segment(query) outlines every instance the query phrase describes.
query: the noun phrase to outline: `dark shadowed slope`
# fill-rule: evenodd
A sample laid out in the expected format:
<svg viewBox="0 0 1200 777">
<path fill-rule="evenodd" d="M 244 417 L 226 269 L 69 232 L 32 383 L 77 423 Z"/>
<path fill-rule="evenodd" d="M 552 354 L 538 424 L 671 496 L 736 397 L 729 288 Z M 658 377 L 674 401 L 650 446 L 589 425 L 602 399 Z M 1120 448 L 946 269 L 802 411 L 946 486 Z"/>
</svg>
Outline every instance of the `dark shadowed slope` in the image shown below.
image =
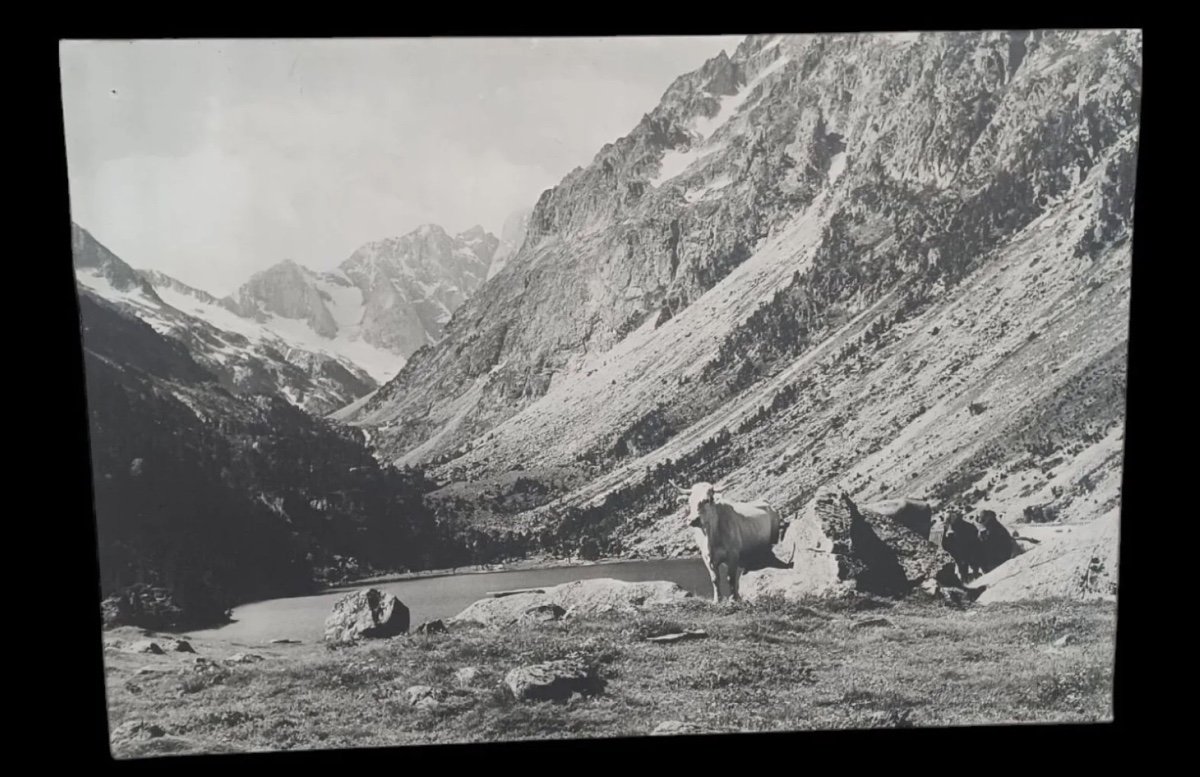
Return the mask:
<svg viewBox="0 0 1200 777">
<path fill-rule="evenodd" d="M 106 595 L 136 582 L 168 587 L 190 619 L 210 621 L 235 602 L 310 591 L 321 581 L 370 570 L 431 565 L 441 561 L 432 518 L 422 506 L 422 495 L 431 487 L 420 473 L 380 468 L 355 433 L 316 419 L 273 395 L 232 394 L 179 343 L 85 290 L 80 296 L 95 498 L 103 588 Z"/>
</svg>

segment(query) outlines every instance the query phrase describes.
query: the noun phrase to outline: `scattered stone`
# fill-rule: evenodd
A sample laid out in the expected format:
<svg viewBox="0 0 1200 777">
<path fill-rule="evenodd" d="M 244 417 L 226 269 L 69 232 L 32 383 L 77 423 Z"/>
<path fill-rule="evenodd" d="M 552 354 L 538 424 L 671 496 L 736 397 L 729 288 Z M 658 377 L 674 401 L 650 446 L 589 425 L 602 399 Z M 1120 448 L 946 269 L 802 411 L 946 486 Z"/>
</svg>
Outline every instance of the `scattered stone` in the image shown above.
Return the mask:
<svg viewBox="0 0 1200 777">
<path fill-rule="evenodd" d="M 650 736 L 675 735 L 701 734 L 706 732 L 705 728 L 697 724 L 680 721 L 664 721 L 656 726 Z"/>
<path fill-rule="evenodd" d="M 703 638 L 708 636 L 707 631 L 700 629 L 688 630 L 683 632 L 666 634 L 647 638 L 647 641 L 659 643 L 667 643 L 685 640 Z"/>
<path fill-rule="evenodd" d="M 163 667 L 143 666 L 136 670 L 135 675 L 140 676 L 161 673 L 166 671 Z"/>
<path fill-rule="evenodd" d="M 325 641 L 335 644 L 347 644 L 356 642 L 361 639 L 386 638 L 406 633 L 409 628 L 409 610 L 398 598 L 370 587 L 353 593 L 337 601 L 325 624 Z"/>
<path fill-rule="evenodd" d="M 260 662 L 264 660 L 264 657 L 258 654 L 250 653 L 243 653 L 239 652 L 230 656 L 227 660 L 228 663 L 241 664 L 246 664 Z"/>
<path fill-rule="evenodd" d="M 201 656 L 197 656 L 193 658 L 193 664 L 200 665 L 211 664 L 213 663 L 210 659 Z"/>
<path fill-rule="evenodd" d="M 479 675 L 479 670 L 474 667 L 464 667 L 456 671 L 455 676 L 456 683 L 461 687 L 470 687 Z"/>
<path fill-rule="evenodd" d="M 420 709 L 433 709 L 439 706 L 436 690 L 430 686 L 424 685 L 420 685 L 407 688 L 405 694 L 409 704 Z"/>
<path fill-rule="evenodd" d="M 194 653 L 196 652 L 189 642 L 183 640 L 179 640 L 175 643 L 174 650 L 175 652 L 190 653 Z"/>
<path fill-rule="evenodd" d="M 416 633 L 425 634 L 435 634 L 448 632 L 448 628 L 442 619 L 436 619 L 420 624 L 415 630 Z"/>
<path fill-rule="evenodd" d="M 269 644 L 300 644 L 301 640 L 296 639 L 280 638 L 269 640 Z"/>
<path fill-rule="evenodd" d="M 512 669 L 503 679 L 516 699 L 522 701 L 536 701 L 545 700 L 564 701 L 576 692 L 586 696 L 600 694 L 603 690 L 604 682 L 596 667 L 579 659 L 565 659 Z"/>
<path fill-rule="evenodd" d="M 146 740 L 164 736 L 167 732 L 158 725 L 141 720 L 125 721 L 112 730 L 110 738 L 113 743 L 139 740 Z"/>
<path fill-rule="evenodd" d="M 129 647 L 130 652 L 148 654 L 163 655 L 164 651 L 157 643 L 149 640 L 143 640 L 133 644 Z"/>
<path fill-rule="evenodd" d="M 1053 643 L 1055 647 L 1061 648 L 1075 643 L 1075 639 L 1073 635 L 1067 634 L 1057 639 Z"/>
</svg>

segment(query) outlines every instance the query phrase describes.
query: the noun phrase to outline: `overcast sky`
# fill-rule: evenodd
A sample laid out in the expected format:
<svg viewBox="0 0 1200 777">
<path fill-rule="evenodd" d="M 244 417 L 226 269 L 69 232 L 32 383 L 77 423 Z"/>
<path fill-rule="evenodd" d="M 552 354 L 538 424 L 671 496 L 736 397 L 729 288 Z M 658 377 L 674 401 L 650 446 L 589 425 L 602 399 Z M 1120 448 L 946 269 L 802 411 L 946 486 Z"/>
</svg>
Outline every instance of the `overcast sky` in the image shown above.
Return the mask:
<svg viewBox="0 0 1200 777">
<path fill-rule="evenodd" d="M 725 49 L 731 54 L 743 36 L 675 38 L 65 42 L 60 49 L 72 218 L 134 267 L 158 269 L 213 293 L 228 293 L 253 273 L 288 257 L 319 271 L 334 267 L 366 241 L 405 233 L 424 223 L 437 223 L 454 233 L 479 224 L 497 234 L 510 212 L 532 204 L 574 167 L 588 164 L 600 147 L 629 132 L 675 78 Z"/>
</svg>

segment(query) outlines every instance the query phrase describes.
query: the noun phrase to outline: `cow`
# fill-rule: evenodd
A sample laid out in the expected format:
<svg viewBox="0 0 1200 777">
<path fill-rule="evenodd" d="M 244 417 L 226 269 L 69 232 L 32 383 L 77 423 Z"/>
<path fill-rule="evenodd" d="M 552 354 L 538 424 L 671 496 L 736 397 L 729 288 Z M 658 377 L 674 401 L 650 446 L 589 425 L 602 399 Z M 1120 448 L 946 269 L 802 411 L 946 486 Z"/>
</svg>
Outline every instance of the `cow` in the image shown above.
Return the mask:
<svg viewBox="0 0 1200 777">
<path fill-rule="evenodd" d="M 1019 538 L 1000 523 L 995 512 L 984 508 L 977 514 L 975 521 L 979 527 L 982 567 L 985 572 L 989 572 L 1010 559 L 1025 552 L 1019 542 Z"/>
<path fill-rule="evenodd" d="M 722 601 L 720 586 L 723 565 L 732 600 L 740 600 L 739 583 L 741 571 L 764 561 L 769 566 L 787 566 L 773 556 L 772 547 L 780 540 L 781 522 L 779 513 L 765 500 L 747 503 L 728 502 L 718 499 L 723 487 L 709 483 L 695 483 L 691 489 L 685 489 L 672 481 L 680 501 L 686 501 L 689 507 L 688 516 L 694 539 L 709 571 L 713 587 L 714 603 Z"/>
<path fill-rule="evenodd" d="M 960 579 L 965 583 L 984 572 L 984 561 L 978 526 L 957 513 L 946 519 L 938 519 L 938 524 L 931 531 L 931 536 L 941 535 L 941 546 L 954 560 L 957 566 Z"/>
</svg>

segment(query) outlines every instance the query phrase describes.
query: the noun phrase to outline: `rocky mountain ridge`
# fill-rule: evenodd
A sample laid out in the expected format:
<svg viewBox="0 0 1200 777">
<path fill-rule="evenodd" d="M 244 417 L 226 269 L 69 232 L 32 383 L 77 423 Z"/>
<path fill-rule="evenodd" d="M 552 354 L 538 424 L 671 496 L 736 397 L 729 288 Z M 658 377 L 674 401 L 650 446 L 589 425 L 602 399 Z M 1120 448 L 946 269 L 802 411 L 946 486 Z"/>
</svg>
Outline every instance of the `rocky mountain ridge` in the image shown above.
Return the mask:
<svg viewBox="0 0 1200 777">
<path fill-rule="evenodd" d="M 382 456 L 401 463 L 432 462 L 443 481 L 486 481 L 512 469 L 580 468 L 588 476 L 532 508 L 497 520 L 496 530 L 557 535 L 565 547 L 588 534 L 607 552 L 672 553 L 686 543 L 665 479 L 728 479 L 743 495 L 771 497 L 793 511 L 827 481 L 850 482 L 855 498 L 925 493 L 947 509 L 967 509 L 993 499 L 1004 516 L 1095 517 L 1119 501 L 1124 369 L 1141 70 L 1141 35 L 1135 31 L 1048 31 L 893 35 L 751 36 L 730 56 L 723 54 L 672 83 L 654 112 L 539 199 L 520 250 L 454 317 L 440 342 L 415 354 L 402 371 L 344 417 L 370 433 Z"/>
<path fill-rule="evenodd" d="M 478 226 L 454 237 L 435 225 L 424 225 L 406 236 L 365 244 L 334 271 L 318 274 L 288 259 L 253 276 L 231 296 L 219 298 L 158 271 L 135 271 L 75 225 L 77 276 L 83 285 L 143 317 L 157 329 L 187 343 L 202 362 L 238 390 L 275 392 L 308 412 L 324 415 L 345 407 L 369 393 L 401 367 L 409 353 L 439 340 L 445 321 L 483 282 L 501 241 Z"/>
</svg>

